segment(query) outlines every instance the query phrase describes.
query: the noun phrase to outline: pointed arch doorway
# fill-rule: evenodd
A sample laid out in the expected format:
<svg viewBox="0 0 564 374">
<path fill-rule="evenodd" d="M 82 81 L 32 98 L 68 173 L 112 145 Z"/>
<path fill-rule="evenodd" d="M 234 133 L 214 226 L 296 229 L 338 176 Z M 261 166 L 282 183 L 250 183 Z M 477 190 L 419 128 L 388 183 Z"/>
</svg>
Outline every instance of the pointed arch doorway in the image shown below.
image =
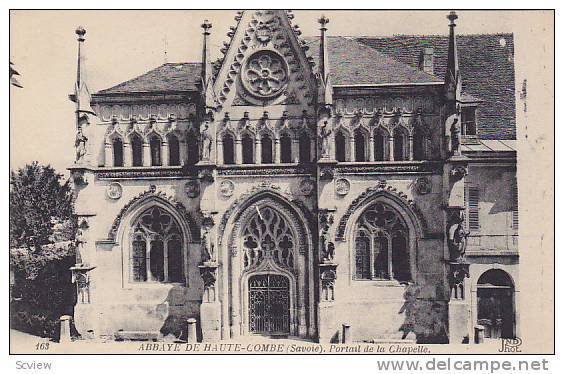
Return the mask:
<svg viewBox="0 0 564 374">
<path fill-rule="evenodd" d="M 226 226 L 225 232 L 228 233 L 229 263 L 226 286 L 229 291 L 229 305 L 225 305 L 231 336 L 246 335 L 289 336 L 314 337 L 316 333 L 315 322 L 313 270 L 310 236 L 303 216 L 288 203 L 277 196 L 259 194 L 242 206 L 229 220 L 232 224 Z"/>
</svg>

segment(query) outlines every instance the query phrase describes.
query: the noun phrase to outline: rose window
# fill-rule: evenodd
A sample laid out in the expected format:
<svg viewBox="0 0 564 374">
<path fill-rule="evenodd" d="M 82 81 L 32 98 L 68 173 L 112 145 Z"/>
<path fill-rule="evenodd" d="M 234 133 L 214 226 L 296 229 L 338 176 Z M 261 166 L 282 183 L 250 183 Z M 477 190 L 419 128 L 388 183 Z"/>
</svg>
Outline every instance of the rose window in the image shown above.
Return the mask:
<svg viewBox="0 0 564 374">
<path fill-rule="evenodd" d="M 280 93 L 287 83 L 288 79 L 287 68 L 285 63 L 281 56 L 272 51 L 263 51 L 257 53 L 250 57 L 244 69 L 243 78 L 243 82 L 247 90 L 253 94 L 262 97 L 272 97 Z"/>
</svg>

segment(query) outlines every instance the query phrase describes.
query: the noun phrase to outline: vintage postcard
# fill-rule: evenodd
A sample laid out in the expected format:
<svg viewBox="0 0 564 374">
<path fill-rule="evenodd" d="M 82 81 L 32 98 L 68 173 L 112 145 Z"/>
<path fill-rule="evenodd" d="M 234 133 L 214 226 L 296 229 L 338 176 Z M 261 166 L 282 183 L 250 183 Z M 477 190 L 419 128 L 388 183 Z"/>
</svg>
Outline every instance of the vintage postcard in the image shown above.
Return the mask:
<svg viewBox="0 0 564 374">
<path fill-rule="evenodd" d="M 10 10 L 10 354 L 462 354 L 554 354 L 554 11 L 426 10 L 262 10 Z"/>
</svg>

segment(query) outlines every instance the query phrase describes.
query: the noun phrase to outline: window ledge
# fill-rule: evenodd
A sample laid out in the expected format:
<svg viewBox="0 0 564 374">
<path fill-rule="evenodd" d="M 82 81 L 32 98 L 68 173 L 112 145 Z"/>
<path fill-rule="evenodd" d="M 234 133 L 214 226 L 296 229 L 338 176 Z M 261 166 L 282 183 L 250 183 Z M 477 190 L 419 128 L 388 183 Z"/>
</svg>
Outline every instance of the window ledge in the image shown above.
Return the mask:
<svg viewBox="0 0 564 374">
<path fill-rule="evenodd" d="M 353 282 L 365 283 L 371 285 L 371 286 L 386 287 L 405 287 L 405 283 L 409 283 L 412 281 L 401 283 L 397 280 L 393 280 L 371 279 L 353 279 Z"/>
<path fill-rule="evenodd" d="M 137 290 L 146 288 L 149 289 L 162 288 L 183 287 L 189 287 L 183 282 L 129 282 L 124 285 L 123 289 L 128 290 Z"/>
</svg>

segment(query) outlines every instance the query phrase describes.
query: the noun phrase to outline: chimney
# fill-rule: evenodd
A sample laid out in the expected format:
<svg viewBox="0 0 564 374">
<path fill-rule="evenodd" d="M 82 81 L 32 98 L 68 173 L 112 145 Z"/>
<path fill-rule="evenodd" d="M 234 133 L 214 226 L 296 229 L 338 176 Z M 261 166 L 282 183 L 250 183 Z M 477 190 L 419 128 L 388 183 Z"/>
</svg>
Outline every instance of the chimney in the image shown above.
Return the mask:
<svg viewBox="0 0 564 374">
<path fill-rule="evenodd" d="M 425 47 L 421 52 L 420 56 L 419 65 L 419 69 L 429 74 L 434 74 L 434 51 L 432 47 Z"/>
</svg>

